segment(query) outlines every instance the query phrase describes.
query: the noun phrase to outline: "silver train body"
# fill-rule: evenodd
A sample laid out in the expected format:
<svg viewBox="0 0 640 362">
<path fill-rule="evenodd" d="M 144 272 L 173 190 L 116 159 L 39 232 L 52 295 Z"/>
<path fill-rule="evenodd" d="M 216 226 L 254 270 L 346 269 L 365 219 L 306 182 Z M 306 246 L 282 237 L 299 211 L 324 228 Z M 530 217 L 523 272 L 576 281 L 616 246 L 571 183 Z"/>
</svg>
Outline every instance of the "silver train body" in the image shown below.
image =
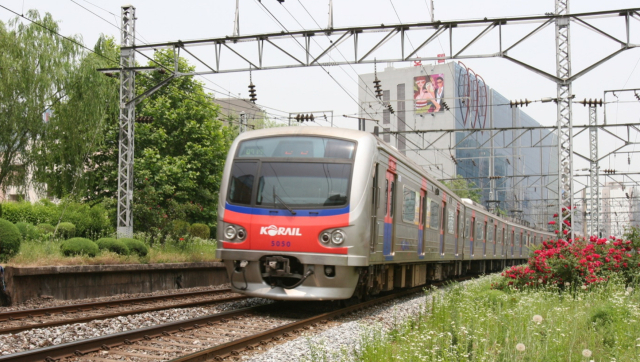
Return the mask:
<svg viewBox="0 0 640 362">
<path fill-rule="evenodd" d="M 529 247 L 552 237 L 551 233 L 498 217 L 470 200 L 461 199 L 412 161 L 378 138 L 368 133 L 347 129 L 312 127 L 289 127 L 268 129 L 243 133 L 233 142 L 225 164 L 218 209 L 217 257 L 224 261 L 234 291 L 252 296 L 283 300 L 337 300 L 376 294 L 396 288 L 411 287 L 456 275 L 496 271 L 522 262 L 529 256 Z"/>
</svg>

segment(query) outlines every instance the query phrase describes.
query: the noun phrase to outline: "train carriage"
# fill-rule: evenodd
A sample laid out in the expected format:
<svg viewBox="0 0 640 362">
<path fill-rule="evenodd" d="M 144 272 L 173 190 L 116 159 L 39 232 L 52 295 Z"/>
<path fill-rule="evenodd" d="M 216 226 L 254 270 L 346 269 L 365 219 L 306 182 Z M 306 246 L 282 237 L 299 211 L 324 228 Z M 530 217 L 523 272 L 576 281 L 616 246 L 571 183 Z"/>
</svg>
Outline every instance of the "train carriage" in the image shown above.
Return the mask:
<svg viewBox="0 0 640 362">
<path fill-rule="evenodd" d="M 410 287 L 456 275 L 494 271 L 524 261 L 531 246 L 529 235 L 553 236 L 545 231 L 531 229 L 491 214 L 481 205 L 458 197 L 420 167 L 375 136 L 361 131 L 315 127 L 290 127 L 247 132 L 240 135 L 232 145 L 225 165 L 218 209 L 218 256 L 225 263 L 233 290 L 249 295 L 275 299 L 302 300 L 333 300 L 372 295 L 397 288 Z M 533 244 L 540 241 L 534 236 Z"/>
</svg>

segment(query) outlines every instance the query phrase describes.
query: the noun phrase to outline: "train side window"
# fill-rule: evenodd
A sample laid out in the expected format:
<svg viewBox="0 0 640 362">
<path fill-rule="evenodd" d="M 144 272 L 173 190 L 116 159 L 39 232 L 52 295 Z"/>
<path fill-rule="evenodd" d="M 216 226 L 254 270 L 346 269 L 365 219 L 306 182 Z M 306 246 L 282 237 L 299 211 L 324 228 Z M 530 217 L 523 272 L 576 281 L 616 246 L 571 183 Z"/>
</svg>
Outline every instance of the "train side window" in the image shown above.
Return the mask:
<svg viewBox="0 0 640 362">
<path fill-rule="evenodd" d="M 482 223 L 479 219 L 478 221 L 477 219 L 475 228 L 476 228 L 474 235 L 474 240 L 479 241 L 481 241 L 483 237 L 483 228 Z"/>
<path fill-rule="evenodd" d="M 392 217 L 394 216 L 395 204 L 395 184 L 396 184 L 393 180 L 391 183 L 391 198 L 390 213 L 390 217 Z"/>
<path fill-rule="evenodd" d="M 440 229 L 439 228 L 440 222 L 440 206 L 438 201 L 436 200 L 430 200 L 430 228 L 436 230 Z"/>
<path fill-rule="evenodd" d="M 465 227 L 464 236 L 465 238 L 469 238 L 470 236 L 470 219 L 467 217 L 465 220 Z"/>
<path fill-rule="evenodd" d="M 492 242 L 493 240 L 493 229 L 490 224 L 488 228 L 487 226 L 487 242 Z"/>
<path fill-rule="evenodd" d="M 404 222 L 416 224 L 416 226 L 419 222 L 419 206 L 420 194 L 410 189 L 405 186 L 403 189 L 403 203 L 402 218 Z"/>
<path fill-rule="evenodd" d="M 447 208 L 448 217 L 447 226 L 447 232 L 450 234 L 454 234 L 455 226 L 455 211 L 451 208 Z"/>
</svg>

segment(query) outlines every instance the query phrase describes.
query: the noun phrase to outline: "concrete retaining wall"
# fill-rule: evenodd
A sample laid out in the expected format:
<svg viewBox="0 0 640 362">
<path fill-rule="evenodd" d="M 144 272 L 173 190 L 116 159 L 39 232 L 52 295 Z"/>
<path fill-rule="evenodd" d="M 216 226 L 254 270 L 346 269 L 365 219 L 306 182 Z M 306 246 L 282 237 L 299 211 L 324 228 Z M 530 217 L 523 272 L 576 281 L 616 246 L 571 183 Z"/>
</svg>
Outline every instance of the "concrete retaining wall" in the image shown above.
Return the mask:
<svg viewBox="0 0 640 362">
<path fill-rule="evenodd" d="M 141 264 L 31 267 L 6 267 L 5 274 L 6 290 L 10 304 L 20 303 L 33 298 L 45 296 L 50 296 L 56 299 L 66 300 L 109 296 L 126 293 L 143 293 L 161 290 L 187 288 L 222 284 L 228 282 L 228 276 L 222 263 L 216 262 L 203 262 L 201 263 Z"/>
</svg>

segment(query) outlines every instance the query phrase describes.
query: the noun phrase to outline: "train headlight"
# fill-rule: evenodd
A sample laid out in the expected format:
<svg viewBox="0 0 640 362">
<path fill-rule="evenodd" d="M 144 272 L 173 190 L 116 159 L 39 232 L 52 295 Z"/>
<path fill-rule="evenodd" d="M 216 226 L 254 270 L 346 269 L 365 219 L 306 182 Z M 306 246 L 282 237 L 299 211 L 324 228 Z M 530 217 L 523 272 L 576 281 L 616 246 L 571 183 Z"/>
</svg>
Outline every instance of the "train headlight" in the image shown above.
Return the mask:
<svg viewBox="0 0 640 362">
<path fill-rule="evenodd" d="M 328 232 L 323 232 L 320 237 L 320 241 L 325 244 L 329 243 L 331 240 L 331 234 Z"/>
<path fill-rule="evenodd" d="M 345 235 L 343 231 L 341 230 L 335 230 L 331 235 L 331 240 L 334 244 L 339 245 L 343 243 L 345 239 Z"/>
<path fill-rule="evenodd" d="M 239 228 L 237 231 L 237 238 L 240 240 L 244 240 L 246 238 L 247 234 L 245 229 L 243 228 Z"/>
<path fill-rule="evenodd" d="M 225 237 L 229 240 L 233 240 L 237 235 L 237 231 L 235 226 L 231 225 L 230 225 L 226 227 L 224 233 Z"/>
</svg>

